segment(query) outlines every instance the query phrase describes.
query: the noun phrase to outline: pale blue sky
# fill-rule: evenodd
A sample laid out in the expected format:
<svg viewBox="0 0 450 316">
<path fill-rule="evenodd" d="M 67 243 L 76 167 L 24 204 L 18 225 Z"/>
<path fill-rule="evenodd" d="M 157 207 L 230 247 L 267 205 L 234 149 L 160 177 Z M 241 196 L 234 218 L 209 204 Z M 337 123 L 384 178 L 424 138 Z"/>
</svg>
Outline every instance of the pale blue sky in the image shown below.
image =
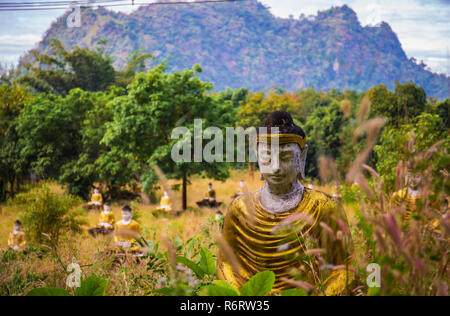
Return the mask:
<svg viewBox="0 0 450 316">
<path fill-rule="evenodd" d="M 301 13 L 308 15 L 315 15 L 317 11 L 327 9 L 333 6 L 346 4 L 356 11 L 363 25 L 372 25 L 384 21 L 389 23 L 398 36 L 407 55 L 423 61 L 435 72 L 448 73 L 447 51 L 450 47 L 450 0 L 317 0 L 261 0 L 262 3 L 271 7 L 271 11 L 277 16 L 298 18 Z M 54 11 L 13 12 L 0 12 L 0 63 L 15 63 L 22 54 L 35 46 L 50 25 L 63 11 L 56 10 Z M 129 12 L 131 8 L 124 7 L 120 10 Z M 140 0 L 134 1 L 139 4 Z"/>
</svg>

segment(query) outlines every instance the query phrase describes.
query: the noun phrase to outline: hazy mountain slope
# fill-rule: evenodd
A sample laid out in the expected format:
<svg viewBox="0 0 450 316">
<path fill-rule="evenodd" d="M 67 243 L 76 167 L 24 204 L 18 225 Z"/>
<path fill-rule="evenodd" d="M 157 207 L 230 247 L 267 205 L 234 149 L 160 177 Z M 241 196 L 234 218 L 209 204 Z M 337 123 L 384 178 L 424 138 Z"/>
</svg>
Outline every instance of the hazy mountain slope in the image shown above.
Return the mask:
<svg viewBox="0 0 450 316">
<path fill-rule="evenodd" d="M 203 67 L 202 79 L 212 81 L 217 89 L 246 87 L 252 90 L 267 89 L 274 85 L 283 85 L 289 90 L 314 86 L 318 89 L 353 89 L 362 90 L 383 83 L 392 88 L 396 80 L 403 82 L 412 80 L 424 87 L 429 95 L 441 98 L 448 97 L 448 77 L 434 74 L 407 58 L 396 35 L 386 22 L 376 27 L 362 27 L 354 11 L 346 6 L 333 8 L 319 13 L 315 19 L 284 19 L 273 16 L 269 10 L 255 0 L 247 2 L 143 7 L 129 15 L 116 13 L 103 9 L 83 11 L 81 28 L 67 28 L 65 15 L 52 25 L 39 45 L 41 50 L 46 50 L 49 38 L 57 38 L 70 47 L 75 45 L 94 47 L 99 40 L 107 39 L 106 51 L 116 58 L 116 66 L 121 67 L 130 53 L 137 49 L 154 54 L 161 61 L 169 58 L 170 70 L 180 70 L 198 63 Z"/>
</svg>

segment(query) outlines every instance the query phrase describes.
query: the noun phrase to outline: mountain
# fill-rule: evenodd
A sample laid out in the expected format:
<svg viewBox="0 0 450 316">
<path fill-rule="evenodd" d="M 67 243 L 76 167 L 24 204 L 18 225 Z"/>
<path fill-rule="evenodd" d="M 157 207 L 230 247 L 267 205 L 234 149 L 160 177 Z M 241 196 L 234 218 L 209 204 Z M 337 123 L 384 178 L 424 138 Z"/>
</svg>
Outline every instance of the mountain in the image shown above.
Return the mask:
<svg viewBox="0 0 450 316">
<path fill-rule="evenodd" d="M 122 67 L 131 53 L 137 50 L 154 54 L 161 61 L 168 61 L 169 71 L 178 71 L 198 63 L 203 67 L 202 79 L 213 82 L 216 90 L 246 87 L 253 91 L 266 89 L 276 86 L 283 86 L 288 90 L 311 87 L 324 90 L 345 89 L 365 90 L 382 83 L 393 89 L 395 81 L 406 82 L 411 80 L 425 88 L 427 94 L 441 99 L 448 97 L 449 77 L 433 73 L 422 63 L 418 65 L 414 58 L 408 59 L 396 35 L 386 22 L 376 26 L 362 26 L 353 10 L 345 5 L 318 12 L 317 16 L 284 19 L 276 17 L 262 4 L 255 0 L 241 2 L 144 6 L 129 14 L 117 13 L 103 8 L 82 10 L 82 27 L 69 29 L 65 24 L 69 11 L 53 23 L 38 46 L 39 51 L 46 51 L 51 38 L 59 39 L 67 48 L 75 46 L 95 48 L 100 40 L 107 40 L 105 51 L 115 58 L 115 66 Z"/>
</svg>

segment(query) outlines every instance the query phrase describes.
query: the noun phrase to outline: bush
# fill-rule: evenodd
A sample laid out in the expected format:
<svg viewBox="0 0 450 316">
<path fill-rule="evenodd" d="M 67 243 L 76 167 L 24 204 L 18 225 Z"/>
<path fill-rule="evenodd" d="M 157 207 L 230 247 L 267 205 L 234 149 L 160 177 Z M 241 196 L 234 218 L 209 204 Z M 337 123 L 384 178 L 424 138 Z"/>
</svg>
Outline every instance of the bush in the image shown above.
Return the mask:
<svg viewBox="0 0 450 316">
<path fill-rule="evenodd" d="M 52 192 L 48 185 L 32 189 L 29 192 L 18 194 L 10 203 L 20 209 L 19 219 L 21 220 L 29 241 L 41 243 L 45 240 L 45 234 L 56 245 L 61 237 L 65 232 L 78 233 L 82 232 L 82 227 L 86 222 L 81 216 L 82 211 L 73 209 L 82 202 L 78 197 Z"/>
</svg>

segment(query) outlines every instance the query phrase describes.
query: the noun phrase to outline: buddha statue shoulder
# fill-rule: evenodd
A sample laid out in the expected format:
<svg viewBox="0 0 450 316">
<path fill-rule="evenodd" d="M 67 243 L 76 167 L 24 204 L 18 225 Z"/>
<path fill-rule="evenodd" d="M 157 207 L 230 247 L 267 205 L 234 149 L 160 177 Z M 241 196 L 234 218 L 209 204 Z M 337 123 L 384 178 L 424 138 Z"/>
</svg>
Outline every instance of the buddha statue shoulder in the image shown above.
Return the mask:
<svg viewBox="0 0 450 316">
<path fill-rule="evenodd" d="M 290 115 L 282 110 L 271 114 L 264 125 L 268 131 L 267 135 L 259 135 L 257 140 L 258 150 L 258 161 L 262 178 L 265 182 L 264 186 L 256 191 L 242 195 L 233 201 L 226 216 L 223 232 L 223 236 L 239 262 L 239 272 L 222 250 L 219 254 L 217 274 L 219 279 L 227 281 L 239 289 L 256 273 L 268 270 L 273 271 L 276 277 L 273 293 L 292 288 L 292 283 L 288 282 L 296 272 L 302 271 L 311 275 L 319 273 L 320 267 L 313 267 L 305 264 L 304 258 L 308 256 L 308 251 L 320 249 L 324 251 L 323 256 L 329 266 L 342 266 L 348 264 L 351 251 L 351 242 L 345 242 L 337 237 L 335 232 L 343 229 L 339 226 L 346 227 L 347 219 L 339 200 L 321 192 L 304 187 L 300 181 L 304 176 L 307 148 L 304 131 L 295 125 Z M 321 280 L 326 284 L 325 295 L 338 295 L 343 294 L 349 281 L 348 272 L 332 272 L 327 280 Z M 270 145 L 276 137 L 279 148 Z"/>
</svg>

